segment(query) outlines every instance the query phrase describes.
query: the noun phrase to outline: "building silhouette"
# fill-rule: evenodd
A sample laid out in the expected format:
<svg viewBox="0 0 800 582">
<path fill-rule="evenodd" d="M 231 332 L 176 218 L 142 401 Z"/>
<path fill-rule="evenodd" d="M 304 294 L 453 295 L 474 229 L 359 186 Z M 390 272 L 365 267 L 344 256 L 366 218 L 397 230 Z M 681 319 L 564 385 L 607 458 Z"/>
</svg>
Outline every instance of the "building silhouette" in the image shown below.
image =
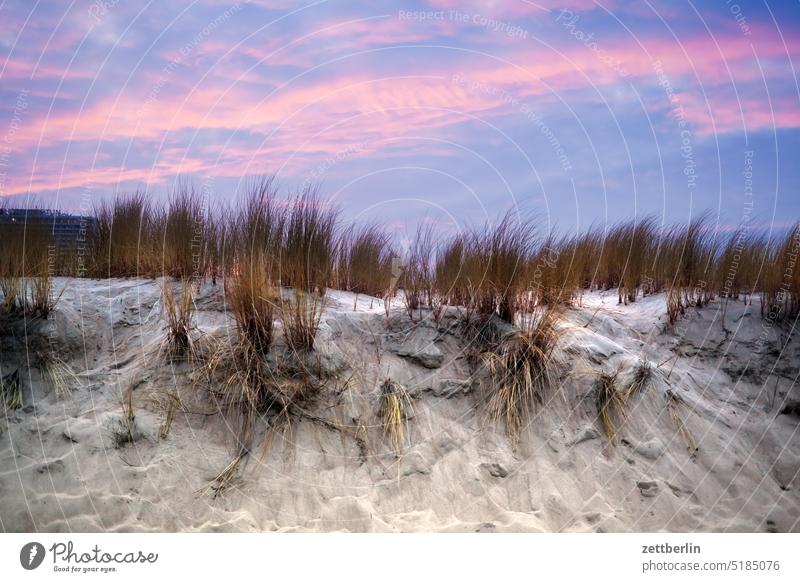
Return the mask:
<svg viewBox="0 0 800 582">
<path fill-rule="evenodd" d="M 86 234 L 96 221 L 94 217 L 75 215 L 53 210 L 39 209 L 0 208 L 0 227 L 7 225 L 17 225 L 24 228 L 27 238 L 38 239 L 40 234 L 53 246 L 58 254 L 63 254 L 86 243 Z"/>
</svg>

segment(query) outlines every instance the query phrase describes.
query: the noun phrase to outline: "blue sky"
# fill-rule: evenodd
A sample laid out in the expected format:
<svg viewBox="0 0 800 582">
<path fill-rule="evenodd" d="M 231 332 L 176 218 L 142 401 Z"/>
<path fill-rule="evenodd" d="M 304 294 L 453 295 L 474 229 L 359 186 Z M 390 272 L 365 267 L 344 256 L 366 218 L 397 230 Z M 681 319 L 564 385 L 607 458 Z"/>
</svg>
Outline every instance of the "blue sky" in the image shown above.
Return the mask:
<svg viewBox="0 0 800 582">
<path fill-rule="evenodd" d="M 216 1 L 149 3 L 97 0 L 71 3 L 9 1 L 0 3 L 0 195 L 74 211 L 88 208 L 115 193 L 144 189 L 163 200 L 178 180 L 186 180 L 205 193 L 210 204 L 229 202 L 257 175 L 275 174 L 287 193 L 308 183 L 320 183 L 323 196 L 340 204 L 346 217 L 377 219 L 401 231 L 424 217 L 446 230 L 492 218 L 515 206 L 564 233 L 650 213 L 671 225 L 708 210 L 719 229 L 731 229 L 746 218 L 762 228 L 783 228 L 800 217 L 799 175 L 800 97 L 796 70 L 800 8 L 797 2 L 634 2 L 579 0 L 568 2 L 433 0 L 425 2 L 252 1 L 235 4 Z"/>
</svg>

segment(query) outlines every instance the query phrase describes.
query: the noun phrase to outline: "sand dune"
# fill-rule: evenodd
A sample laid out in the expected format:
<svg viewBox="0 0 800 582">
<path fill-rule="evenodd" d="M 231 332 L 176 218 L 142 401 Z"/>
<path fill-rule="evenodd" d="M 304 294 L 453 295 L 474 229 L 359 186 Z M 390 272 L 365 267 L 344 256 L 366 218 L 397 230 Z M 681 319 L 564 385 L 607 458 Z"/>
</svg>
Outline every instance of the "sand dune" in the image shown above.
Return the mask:
<svg viewBox="0 0 800 582">
<path fill-rule="evenodd" d="M 716 531 L 800 531 L 800 417 L 781 413 L 787 400 L 799 400 L 800 344 L 781 326 L 770 327 L 759 315 L 759 304 L 729 303 L 723 322 L 721 301 L 688 313 L 673 329 L 666 329 L 664 295 L 650 296 L 628 306 L 617 305 L 617 293 L 587 293 L 559 325 L 558 388 L 533 416 L 516 449 L 511 447 L 502 427 L 489 424 L 481 399 L 488 378 L 471 372 L 455 311 L 446 311 L 438 327 L 429 316 L 412 322 L 398 302 L 387 318 L 380 300 L 362 297 L 336 291 L 329 292 L 315 351 L 331 378 L 289 431 L 251 452 L 232 489 L 214 499 L 207 486 L 235 454 L 230 422 L 193 378 L 192 364 L 169 365 L 157 352 L 165 333 L 159 281 L 58 279 L 57 288 L 66 287 L 53 318 L 25 330 L 21 325 L 2 333 L 0 359 L 3 376 L 19 371 L 25 406 L 0 418 L 0 528 L 5 531 Z M 643 357 L 656 367 L 651 384 L 630 399 L 619 443 L 612 447 L 598 423 L 592 387 L 598 371 L 618 372 L 623 387 Z M 405 385 L 414 400 L 407 444 L 397 457 L 377 421 L 378 386 L 387 375 Z M 196 325 L 203 338 L 223 338 L 234 331 L 220 287 L 205 283 L 197 299 Z M 59 397 L 34 365 L 37 350 L 56 352 L 78 376 L 71 397 Z M 133 382 L 136 408 L 136 441 L 118 448 L 111 435 L 121 416 L 122 393 Z M 159 438 L 166 394 L 173 390 L 182 401 L 168 436 Z M 691 452 L 679 421 L 699 446 Z"/>
</svg>

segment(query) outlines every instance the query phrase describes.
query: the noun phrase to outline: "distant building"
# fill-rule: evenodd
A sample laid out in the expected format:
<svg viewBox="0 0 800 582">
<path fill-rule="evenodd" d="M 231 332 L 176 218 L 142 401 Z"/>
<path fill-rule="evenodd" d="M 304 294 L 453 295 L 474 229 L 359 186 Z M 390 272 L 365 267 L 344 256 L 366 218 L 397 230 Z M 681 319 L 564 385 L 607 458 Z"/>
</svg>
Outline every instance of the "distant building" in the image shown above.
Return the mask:
<svg viewBox="0 0 800 582">
<path fill-rule="evenodd" d="M 24 225 L 27 232 L 41 231 L 52 237 L 53 243 L 59 251 L 75 247 L 80 243 L 85 243 L 87 231 L 95 223 L 95 218 L 64 213 L 58 211 L 42 209 L 32 209 L 0 208 L 0 226 L 8 224 L 15 224 Z"/>
</svg>

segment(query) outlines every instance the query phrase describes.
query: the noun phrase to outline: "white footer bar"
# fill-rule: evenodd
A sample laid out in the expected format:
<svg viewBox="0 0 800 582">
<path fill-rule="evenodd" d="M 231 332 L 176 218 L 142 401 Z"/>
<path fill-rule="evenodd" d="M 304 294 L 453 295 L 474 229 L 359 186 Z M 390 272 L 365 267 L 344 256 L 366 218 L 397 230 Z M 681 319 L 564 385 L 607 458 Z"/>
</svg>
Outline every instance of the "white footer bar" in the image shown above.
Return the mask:
<svg viewBox="0 0 800 582">
<path fill-rule="evenodd" d="M 1 534 L 0 539 L 0 580 L 96 579 L 113 580 L 190 579 L 230 582 L 255 576 L 260 580 L 378 581 L 455 580 L 592 580 L 800 580 L 798 534 Z"/>
</svg>

